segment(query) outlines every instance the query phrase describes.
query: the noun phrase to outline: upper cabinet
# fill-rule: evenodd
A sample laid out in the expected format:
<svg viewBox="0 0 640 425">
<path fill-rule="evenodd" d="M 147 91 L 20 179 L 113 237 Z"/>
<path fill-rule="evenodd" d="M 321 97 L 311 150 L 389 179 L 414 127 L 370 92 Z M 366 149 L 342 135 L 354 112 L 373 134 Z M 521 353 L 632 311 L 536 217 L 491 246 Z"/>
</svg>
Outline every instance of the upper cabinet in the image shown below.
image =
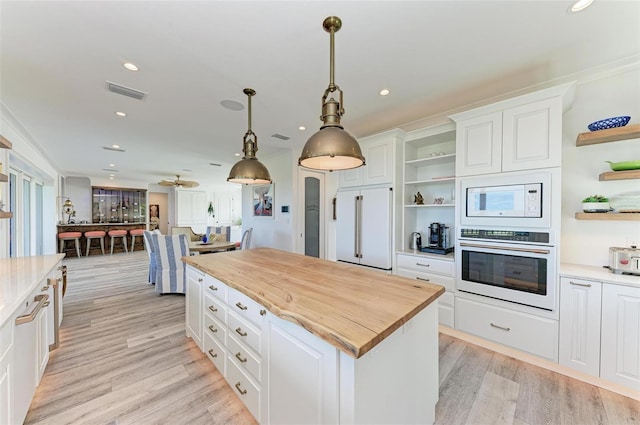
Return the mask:
<svg viewBox="0 0 640 425">
<path fill-rule="evenodd" d="M 400 130 L 392 130 L 386 132 L 359 139 L 359 143 L 366 162 L 365 166 L 349 170 L 345 170 L 339 171 L 339 188 L 379 184 L 393 184 L 395 155 L 401 144 L 404 139 L 404 132 Z"/>
<path fill-rule="evenodd" d="M 93 223 L 146 223 L 146 189 L 130 189 L 103 187 L 94 187 L 92 189 L 92 219 Z"/>
<path fill-rule="evenodd" d="M 177 220 L 177 226 L 207 225 L 207 212 L 208 208 L 206 192 L 202 191 L 180 190 L 176 190 Z"/>
<path fill-rule="evenodd" d="M 465 176 L 544 168 L 561 166 L 562 132 L 562 115 L 572 100 L 575 87 L 573 83 L 544 90 L 493 104 L 455 115 L 450 117 L 456 122 L 456 176 Z"/>
</svg>

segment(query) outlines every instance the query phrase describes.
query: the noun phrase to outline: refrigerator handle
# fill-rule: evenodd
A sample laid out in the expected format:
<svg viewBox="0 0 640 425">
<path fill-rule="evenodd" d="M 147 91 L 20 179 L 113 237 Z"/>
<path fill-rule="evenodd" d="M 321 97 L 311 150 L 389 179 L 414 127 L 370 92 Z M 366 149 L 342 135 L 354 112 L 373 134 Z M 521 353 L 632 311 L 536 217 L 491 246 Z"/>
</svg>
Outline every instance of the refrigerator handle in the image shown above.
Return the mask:
<svg viewBox="0 0 640 425">
<path fill-rule="evenodd" d="M 355 258 L 363 258 L 362 251 L 362 236 L 361 232 L 362 214 L 362 204 L 363 196 L 359 194 L 356 198 L 356 224 L 355 239 L 356 237 L 355 243 L 356 249 Z"/>
</svg>

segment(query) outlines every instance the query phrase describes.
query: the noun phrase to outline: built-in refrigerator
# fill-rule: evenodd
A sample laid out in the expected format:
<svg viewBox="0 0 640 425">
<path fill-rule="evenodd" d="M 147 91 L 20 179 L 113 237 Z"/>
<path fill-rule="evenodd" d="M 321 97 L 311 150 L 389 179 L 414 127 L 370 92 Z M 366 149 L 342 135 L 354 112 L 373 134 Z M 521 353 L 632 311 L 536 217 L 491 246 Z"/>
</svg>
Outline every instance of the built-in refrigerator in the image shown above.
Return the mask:
<svg viewBox="0 0 640 425">
<path fill-rule="evenodd" d="M 392 187 L 377 187 L 372 188 L 345 189 L 338 192 L 336 202 L 336 252 L 337 260 L 391 271 L 392 265 Z"/>
</svg>

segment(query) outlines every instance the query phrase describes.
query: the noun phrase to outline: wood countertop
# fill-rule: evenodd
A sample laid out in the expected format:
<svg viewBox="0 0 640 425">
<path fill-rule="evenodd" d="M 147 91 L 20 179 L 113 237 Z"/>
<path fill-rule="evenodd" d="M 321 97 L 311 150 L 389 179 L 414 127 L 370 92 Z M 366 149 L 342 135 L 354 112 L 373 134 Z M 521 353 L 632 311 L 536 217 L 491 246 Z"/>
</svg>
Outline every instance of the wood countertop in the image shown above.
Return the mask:
<svg viewBox="0 0 640 425">
<path fill-rule="evenodd" d="M 444 293 L 444 287 L 343 263 L 335 262 L 268 248 L 259 248 L 197 256 L 183 257 L 183 261 L 216 278 L 253 299 L 278 317 L 295 323 L 353 357 L 358 358 L 370 350 Z"/>
</svg>

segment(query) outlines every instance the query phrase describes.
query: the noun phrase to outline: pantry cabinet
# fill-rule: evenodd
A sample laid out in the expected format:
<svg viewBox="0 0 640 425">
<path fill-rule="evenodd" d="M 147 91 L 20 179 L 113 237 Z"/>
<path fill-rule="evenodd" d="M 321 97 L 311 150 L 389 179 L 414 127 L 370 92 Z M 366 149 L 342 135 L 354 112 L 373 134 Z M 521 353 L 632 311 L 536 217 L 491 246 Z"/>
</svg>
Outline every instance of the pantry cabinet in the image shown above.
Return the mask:
<svg viewBox="0 0 640 425">
<path fill-rule="evenodd" d="M 456 176 L 466 176 L 534 169 L 556 167 L 561 166 L 562 132 L 562 113 L 573 99 L 574 83 L 544 90 L 450 116 L 456 123 Z"/>
</svg>

